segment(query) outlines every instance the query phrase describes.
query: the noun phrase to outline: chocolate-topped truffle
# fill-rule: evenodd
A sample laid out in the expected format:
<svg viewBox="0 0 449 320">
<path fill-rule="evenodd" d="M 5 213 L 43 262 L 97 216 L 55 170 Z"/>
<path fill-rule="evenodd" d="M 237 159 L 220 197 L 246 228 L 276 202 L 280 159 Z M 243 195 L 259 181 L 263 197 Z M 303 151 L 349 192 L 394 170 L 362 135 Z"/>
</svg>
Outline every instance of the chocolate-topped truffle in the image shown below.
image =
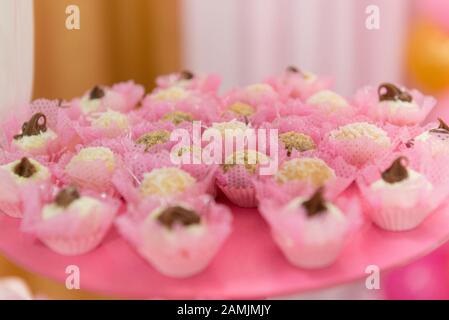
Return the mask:
<svg viewBox="0 0 449 320">
<path fill-rule="evenodd" d="M 24 157 L 23 157 L 19 163 L 14 167 L 14 173 L 21 177 L 28 178 L 34 175 L 35 174 L 37 170 L 35 166 L 30 162 L 28 158 Z"/>
<path fill-rule="evenodd" d="M 201 220 L 199 215 L 195 212 L 191 210 L 184 208 L 180 206 L 175 206 L 173 207 L 169 207 L 162 211 L 158 217 L 158 221 L 165 226 L 171 229 L 175 223 L 183 224 L 183 226 L 187 226 L 195 224 L 199 224 Z"/>
<path fill-rule="evenodd" d="M 391 184 L 395 183 L 400 182 L 408 178 L 408 173 L 407 168 L 403 165 L 402 161 L 407 161 L 407 158 L 403 157 L 399 157 L 394 161 L 390 167 L 385 170 L 382 174 L 382 179 L 387 182 Z"/>
<path fill-rule="evenodd" d="M 25 136 L 34 136 L 47 131 L 47 120 L 46 116 L 42 113 L 37 113 L 32 116 L 30 120 L 26 122 L 22 125 L 22 133 L 14 136 L 14 139 L 17 140 L 22 138 Z"/>
<path fill-rule="evenodd" d="M 101 87 L 97 86 L 95 86 L 91 91 L 89 95 L 90 100 L 100 99 L 104 97 L 105 96 L 105 92 L 104 91 Z"/>
<path fill-rule="evenodd" d="M 69 187 L 59 191 L 59 192 L 56 196 L 54 202 L 60 207 L 67 208 L 71 203 L 80 198 L 80 195 L 78 191 L 75 187 Z"/>
<path fill-rule="evenodd" d="M 393 84 L 389 83 L 384 83 L 379 86 L 378 91 L 379 101 L 395 101 L 399 100 L 405 102 L 412 102 L 413 98 L 408 92 L 403 91 L 399 88 Z"/>
<path fill-rule="evenodd" d="M 325 212 L 327 209 L 323 196 L 323 188 L 319 188 L 312 196 L 310 199 L 302 203 L 302 206 L 306 209 L 308 217 L 312 217 L 318 214 Z"/>
<path fill-rule="evenodd" d="M 430 132 L 434 133 L 438 133 L 449 134 L 449 126 L 440 118 L 438 118 L 439 123 L 439 127 L 434 129 L 431 129 Z"/>
<path fill-rule="evenodd" d="M 180 79 L 185 80 L 190 80 L 194 78 L 194 74 L 190 71 L 189 70 L 185 70 L 180 73 Z"/>
</svg>

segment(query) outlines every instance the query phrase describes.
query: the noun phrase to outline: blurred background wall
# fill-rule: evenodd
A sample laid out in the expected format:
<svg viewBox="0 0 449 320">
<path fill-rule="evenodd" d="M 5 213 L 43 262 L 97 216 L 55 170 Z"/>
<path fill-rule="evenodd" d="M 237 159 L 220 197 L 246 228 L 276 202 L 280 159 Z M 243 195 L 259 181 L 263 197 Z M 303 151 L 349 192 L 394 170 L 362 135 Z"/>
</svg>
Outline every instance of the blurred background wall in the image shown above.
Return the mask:
<svg viewBox="0 0 449 320">
<path fill-rule="evenodd" d="M 404 44 L 406 40 L 406 32 L 413 8 L 412 1 L 408 0 L 279 0 L 233 0 L 221 1 L 219 7 L 216 1 L 186 0 L 182 2 L 183 22 L 183 43 L 185 63 L 194 69 L 213 70 L 223 75 L 225 87 L 252 83 L 264 79 L 267 75 L 281 72 L 289 63 L 320 74 L 334 75 L 337 80 L 336 89 L 341 93 L 350 94 L 358 87 L 364 84 L 388 80 L 392 82 L 402 81 Z M 379 11 L 379 29 L 369 30 L 364 23 L 369 16 L 366 10 L 371 5 L 376 5 Z"/>
<path fill-rule="evenodd" d="M 33 80 L 33 9 L 33 0 L 5 0 L 0 2 L 0 118 L 4 117 L 12 106 L 19 105 L 28 102 L 31 95 Z"/>
<path fill-rule="evenodd" d="M 35 66 L 34 97 L 44 97 L 71 98 L 80 94 L 97 84 L 110 84 L 123 80 L 132 79 L 150 88 L 156 75 L 180 69 L 180 37 L 179 18 L 180 14 L 178 0 L 37 0 L 35 4 Z M 81 30 L 69 30 L 65 28 L 66 15 L 65 10 L 68 5 L 79 5 L 81 20 Z"/>
</svg>

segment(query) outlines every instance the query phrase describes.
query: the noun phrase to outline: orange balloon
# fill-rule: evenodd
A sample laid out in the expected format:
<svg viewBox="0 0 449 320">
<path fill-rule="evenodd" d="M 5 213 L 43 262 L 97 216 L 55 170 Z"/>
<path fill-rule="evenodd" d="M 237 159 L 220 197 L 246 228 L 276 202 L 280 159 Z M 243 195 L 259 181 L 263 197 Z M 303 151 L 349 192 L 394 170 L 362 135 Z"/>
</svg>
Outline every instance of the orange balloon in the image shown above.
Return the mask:
<svg viewBox="0 0 449 320">
<path fill-rule="evenodd" d="M 413 81 L 421 88 L 428 92 L 437 93 L 449 89 L 449 33 L 443 31 L 439 28 L 428 21 L 419 21 L 413 28 L 407 46 L 407 68 Z"/>
</svg>

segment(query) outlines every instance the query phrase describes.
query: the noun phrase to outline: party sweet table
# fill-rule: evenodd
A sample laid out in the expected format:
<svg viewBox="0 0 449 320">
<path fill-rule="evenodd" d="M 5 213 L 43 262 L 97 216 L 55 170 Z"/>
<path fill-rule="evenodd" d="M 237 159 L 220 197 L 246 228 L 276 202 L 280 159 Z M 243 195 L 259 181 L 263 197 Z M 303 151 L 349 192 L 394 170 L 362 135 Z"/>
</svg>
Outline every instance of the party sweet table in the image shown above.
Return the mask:
<svg viewBox="0 0 449 320">
<path fill-rule="evenodd" d="M 414 230 L 400 233 L 383 231 L 367 221 L 347 241 L 346 245 L 337 262 L 330 267 L 320 270 L 304 270 L 293 267 L 288 263 L 272 240 L 268 227 L 255 209 L 244 209 L 233 206 L 221 196 L 219 201 L 231 206 L 234 214 L 234 230 L 222 249 L 206 270 L 199 275 L 186 279 L 174 279 L 163 276 L 146 263 L 113 229 L 99 248 L 88 254 L 75 257 L 65 257 L 54 253 L 37 240 L 19 231 L 20 221 L 4 216 L 0 216 L 0 251 L 19 265 L 31 271 L 64 283 L 67 277 L 66 268 L 72 265 L 79 267 L 81 289 L 114 297 L 129 298 L 261 298 L 296 294 L 316 289 L 322 289 L 349 282 L 365 277 L 368 266 L 375 265 L 384 270 L 405 264 L 428 253 L 449 239 L 449 206 L 444 206 L 431 215 L 421 226 Z"/>
</svg>

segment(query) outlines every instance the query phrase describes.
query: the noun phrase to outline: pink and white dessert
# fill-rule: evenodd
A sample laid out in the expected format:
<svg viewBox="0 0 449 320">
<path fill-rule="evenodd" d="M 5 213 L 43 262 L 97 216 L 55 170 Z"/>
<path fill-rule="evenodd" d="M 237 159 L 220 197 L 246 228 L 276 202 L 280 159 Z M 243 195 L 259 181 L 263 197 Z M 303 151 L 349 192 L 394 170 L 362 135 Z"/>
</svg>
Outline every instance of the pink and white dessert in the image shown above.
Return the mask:
<svg viewBox="0 0 449 320">
<path fill-rule="evenodd" d="M 333 80 L 329 77 L 320 77 L 310 72 L 301 70 L 294 66 L 289 66 L 282 74 L 276 77 L 272 77 L 267 81 L 279 94 L 283 100 L 292 99 L 300 99 L 305 102 L 309 97 L 319 91 L 328 89 L 332 86 Z"/>
<path fill-rule="evenodd" d="M 334 263 L 342 249 L 349 226 L 347 219 L 340 209 L 330 201 L 326 201 L 323 197 L 323 189 L 319 188 L 311 197 L 298 196 L 286 204 L 280 206 L 270 201 L 266 203 L 262 202 L 259 208 L 262 214 L 269 224 L 274 240 L 290 263 L 297 267 L 309 269 L 324 268 Z"/>
<path fill-rule="evenodd" d="M 377 91 L 371 87 L 367 87 L 363 88 L 356 93 L 355 99 L 355 103 L 361 110 L 375 121 L 387 122 L 396 125 L 416 125 L 421 123 L 426 117 L 436 104 L 435 98 L 425 96 L 416 90 L 409 91 L 405 88 L 401 88 L 391 83 L 383 83 L 378 86 Z"/>
<path fill-rule="evenodd" d="M 65 174 L 71 183 L 79 187 L 100 191 L 105 191 L 111 187 L 111 181 L 114 171 L 119 167 L 118 159 L 112 150 L 106 147 L 86 147 L 80 149 L 77 154 L 73 156 L 63 168 Z"/>
<path fill-rule="evenodd" d="M 381 174 L 377 179 L 370 179 L 368 186 L 363 183 L 359 184 L 361 188 L 362 194 L 367 203 L 369 208 L 368 213 L 374 223 L 383 229 L 391 231 L 401 231 L 413 229 L 419 225 L 432 211 L 434 207 L 431 203 L 434 191 L 434 187 L 430 181 L 422 174 L 412 169 L 407 167 L 407 159 L 403 157 L 399 157 L 386 169 Z"/>
<path fill-rule="evenodd" d="M 19 160 L 14 161 L 0 166 L 0 175 L 2 183 L 0 185 L 0 210 L 7 215 L 16 218 L 21 218 L 23 215 L 20 196 L 20 189 L 25 185 L 31 183 L 41 184 L 49 182 L 51 178 L 51 174 L 47 167 L 32 158 L 24 157 Z"/>
<path fill-rule="evenodd" d="M 79 108 L 83 114 L 88 114 L 105 111 L 109 109 L 119 112 L 126 113 L 136 108 L 140 100 L 143 98 L 145 91 L 144 87 L 136 84 L 132 81 L 129 81 L 116 84 L 110 88 L 108 87 L 96 86 L 79 99 L 75 99 L 72 103 L 73 106 Z"/>
<path fill-rule="evenodd" d="M 126 134 L 130 129 L 130 124 L 127 116 L 119 112 L 111 110 L 106 111 L 101 113 L 94 117 L 91 122 L 91 127 L 97 131 L 101 137 L 108 138 L 114 138 Z"/>
<path fill-rule="evenodd" d="M 57 139 L 57 134 L 53 131 L 47 127 L 47 120 L 46 116 L 42 113 L 36 113 L 28 121 L 23 124 L 22 129 L 20 133 L 14 136 L 12 143 L 13 147 L 25 153 L 33 155 L 44 155 L 48 153 L 49 148 L 50 144 Z"/>
<path fill-rule="evenodd" d="M 269 157 L 266 155 L 254 150 L 240 150 L 242 151 L 237 151 L 226 157 L 225 162 L 217 171 L 216 180 L 217 185 L 230 201 L 239 206 L 244 207 L 257 207 L 257 202 L 256 191 L 254 183 L 254 179 L 258 179 L 259 173 L 260 165 L 266 165 L 269 161 Z"/>
<path fill-rule="evenodd" d="M 449 154 L 449 127 L 440 117 L 439 121 L 439 125 L 431 129 L 425 131 L 420 134 L 413 139 L 413 143 L 422 143 L 430 146 L 433 155 L 445 154 Z"/>
<path fill-rule="evenodd" d="M 345 98 L 334 92 L 330 90 L 323 90 L 317 92 L 311 96 L 306 100 L 306 104 L 319 111 L 325 114 L 329 115 L 334 113 L 343 112 L 347 111 L 350 107 L 349 103 Z"/>
<path fill-rule="evenodd" d="M 364 122 L 354 122 L 339 127 L 331 131 L 328 136 L 328 140 L 329 146 L 333 149 L 335 153 L 340 155 L 349 163 L 358 167 L 362 166 L 371 161 L 391 149 L 392 145 L 391 139 L 386 131 L 372 123 Z"/>
<path fill-rule="evenodd" d="M 138 207 L 130 206 L 126 214 L 118 219 L 117 224 L 122 235 L 131 242 L 142 257 L 161 273 L 170 277 L 181 278 L 190 277 L 204 270 L 216 254 L 230 233 L 231 229 L 232 216 L 229 209 L 222 205 L 215 204 L 211 198 L 207 196 L 189 197 L 163 204 L 157 200 L 149 199 L 143 202 Z"/>
<path fill-rule="evenodd" d="M 185 70 L 178 73 L 174 73 L 167 75 L 158 77 L 156 80 L 157 85 L 159 88 L 166 89 L 172 87 L 181 87 L 193 91 L 198 91 L 204 93 L 216 94 L 219 88 L 221 80 L 220 80 L 219 76 L 213 74 L 207 75 L 196 74 L 188 70 Z"/>
<path fill-rule="evenodd" d="M 24 196 L 24 217 L 22 229 L 27 232 L 35 235 L 52 250 L 63 255 L 77 255 L 84 254 L 92 250 L 100 244 L 111 226 L 118 209 L 118 203 L 112 200 L 100 199 L 90 195 L 82 195 L 75 187 L 66 187 L 58 192 L 52 201 L 45 203 L 37 190 L 30 189 Z"/>
</svg>

